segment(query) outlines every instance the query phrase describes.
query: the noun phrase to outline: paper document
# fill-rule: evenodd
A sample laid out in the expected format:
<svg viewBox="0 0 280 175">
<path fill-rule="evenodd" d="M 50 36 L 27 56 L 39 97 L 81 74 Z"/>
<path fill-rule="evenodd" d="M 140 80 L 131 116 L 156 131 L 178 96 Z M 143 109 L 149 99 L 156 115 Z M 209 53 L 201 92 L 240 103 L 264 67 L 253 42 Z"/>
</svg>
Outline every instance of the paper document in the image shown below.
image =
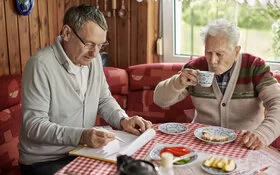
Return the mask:
<svg viewBox="0 0 280 175">
<path fill-rule="evenodd" d="M 115 133 L 116 137 L 118 137 L 125 141 L 126 142 L 122 142 L 116 139 L 108 143 L 106 146 L 98 148 L 93 148 L 82 146 L 70 152 L 71 155 L 83 156 L 86 157 L 116 163 L 117 161 L 117 155 L 121 154 L 130 156 L 132 155 L 143 146 L 153 138 L 156 134 L 155 130 L 153 129 L 148 129 L 143 133 L 139 136 L 133 135 L 129 133 L 123 131 L 115 130 L 111 130 L 109 131 Z"/>
</svg>

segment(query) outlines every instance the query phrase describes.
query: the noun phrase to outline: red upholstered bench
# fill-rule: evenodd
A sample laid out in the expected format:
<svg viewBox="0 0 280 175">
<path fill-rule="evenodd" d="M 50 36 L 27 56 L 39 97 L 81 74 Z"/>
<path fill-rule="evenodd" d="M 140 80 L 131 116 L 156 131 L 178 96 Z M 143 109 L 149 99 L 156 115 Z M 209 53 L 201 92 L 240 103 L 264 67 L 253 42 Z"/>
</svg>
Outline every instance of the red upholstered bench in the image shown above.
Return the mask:
<svg viewBox="0 0 280 175">
<path fill-rule="evenodd" d="M 0 174 L 20 174 L 18 163 L 18 147 L 17 149 L 19 132 L 20 128 L 20 124 L 22 117 L 21 94 L 21 75 L 8 75 L 6 76 L 1 76 L 0 79 L 0 163 Z"/>
</svg>

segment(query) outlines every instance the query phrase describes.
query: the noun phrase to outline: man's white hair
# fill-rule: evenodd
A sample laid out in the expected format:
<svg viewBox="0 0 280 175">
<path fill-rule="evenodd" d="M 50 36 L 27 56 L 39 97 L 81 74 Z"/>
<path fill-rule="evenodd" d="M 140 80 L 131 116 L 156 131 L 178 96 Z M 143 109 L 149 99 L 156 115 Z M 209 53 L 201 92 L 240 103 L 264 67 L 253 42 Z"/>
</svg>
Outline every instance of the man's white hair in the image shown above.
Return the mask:
<svg viewBox="0 0 280 175">
<path fill-rule="evenodd" d="M 205 42 L 207 35 L 215 36 L 220 33 L 222 32 L 226 34 L 228 36 L 231 47 L 233 48 L 238 44 L 240 36 L 240 32 L 238 27 L 234 24 L 230 22 L 225 19 L 221 18 L 222 19 L 217 19 L 209 23 L 200 31 L 200 35 L 202 40 L 204 43 L 205 45 Z"/>
</svg>

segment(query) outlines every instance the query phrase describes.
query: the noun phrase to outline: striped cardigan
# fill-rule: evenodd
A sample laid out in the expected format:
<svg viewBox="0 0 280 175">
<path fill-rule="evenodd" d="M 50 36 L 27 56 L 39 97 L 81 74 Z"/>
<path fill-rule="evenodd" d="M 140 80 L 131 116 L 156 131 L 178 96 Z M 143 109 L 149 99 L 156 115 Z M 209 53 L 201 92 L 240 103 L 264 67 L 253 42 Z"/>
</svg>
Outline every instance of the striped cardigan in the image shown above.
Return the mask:
<svg viewBox="0 0 280 175">
<path fill-rule="evenodd" d="M 174 104 L 184 99 L 187 95 L 191 95 L 192 101 L 196 109 L 196 115 L 193 122 L 219 126 L 239 130 L 250 130 L 258 133 L 264 137 L 267 145 L 269 144 L 280 135 L 280 87 L 276 80 L 272 75 L 269 66 L 266 65 L 264 60 L 249 54 L 244 53 L 236 60 L 236 64 L 233 71 L 224 95 L 221 92 L 215 78 L 211 87 L 203 87 L 199 85 L 186 87 L 181 84 L 179 80 L 179 75 L 175 75 L 172 77 L 159 83 L 155 90 L 154 99 L 155 103 L 162 107 L 166 107 Z M 187 63 L 183 68 L 190 68 L 202 70 L 208 70 L 208 66 L 205 57 L 199 57 Z M 264 111 L 265 107 L 268 111 L 266 118 L 264 115 Z"/>
</svg>

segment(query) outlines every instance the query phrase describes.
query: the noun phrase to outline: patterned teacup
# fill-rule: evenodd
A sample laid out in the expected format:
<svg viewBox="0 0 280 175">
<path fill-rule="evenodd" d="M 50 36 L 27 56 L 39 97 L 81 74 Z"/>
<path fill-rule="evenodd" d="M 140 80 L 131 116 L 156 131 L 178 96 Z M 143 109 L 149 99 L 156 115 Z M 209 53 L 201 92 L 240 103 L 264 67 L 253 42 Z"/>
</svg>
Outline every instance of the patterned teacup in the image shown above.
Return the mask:
<svg viewBox="0 0 280 175">
<path fill-rule="evenodd" d="M 203 87 L 210 87 L 212 84 L 214 76 L 214 72 L 206 71 L 199 71 L 199 77 L 200 85 Z"/>
</svg>

